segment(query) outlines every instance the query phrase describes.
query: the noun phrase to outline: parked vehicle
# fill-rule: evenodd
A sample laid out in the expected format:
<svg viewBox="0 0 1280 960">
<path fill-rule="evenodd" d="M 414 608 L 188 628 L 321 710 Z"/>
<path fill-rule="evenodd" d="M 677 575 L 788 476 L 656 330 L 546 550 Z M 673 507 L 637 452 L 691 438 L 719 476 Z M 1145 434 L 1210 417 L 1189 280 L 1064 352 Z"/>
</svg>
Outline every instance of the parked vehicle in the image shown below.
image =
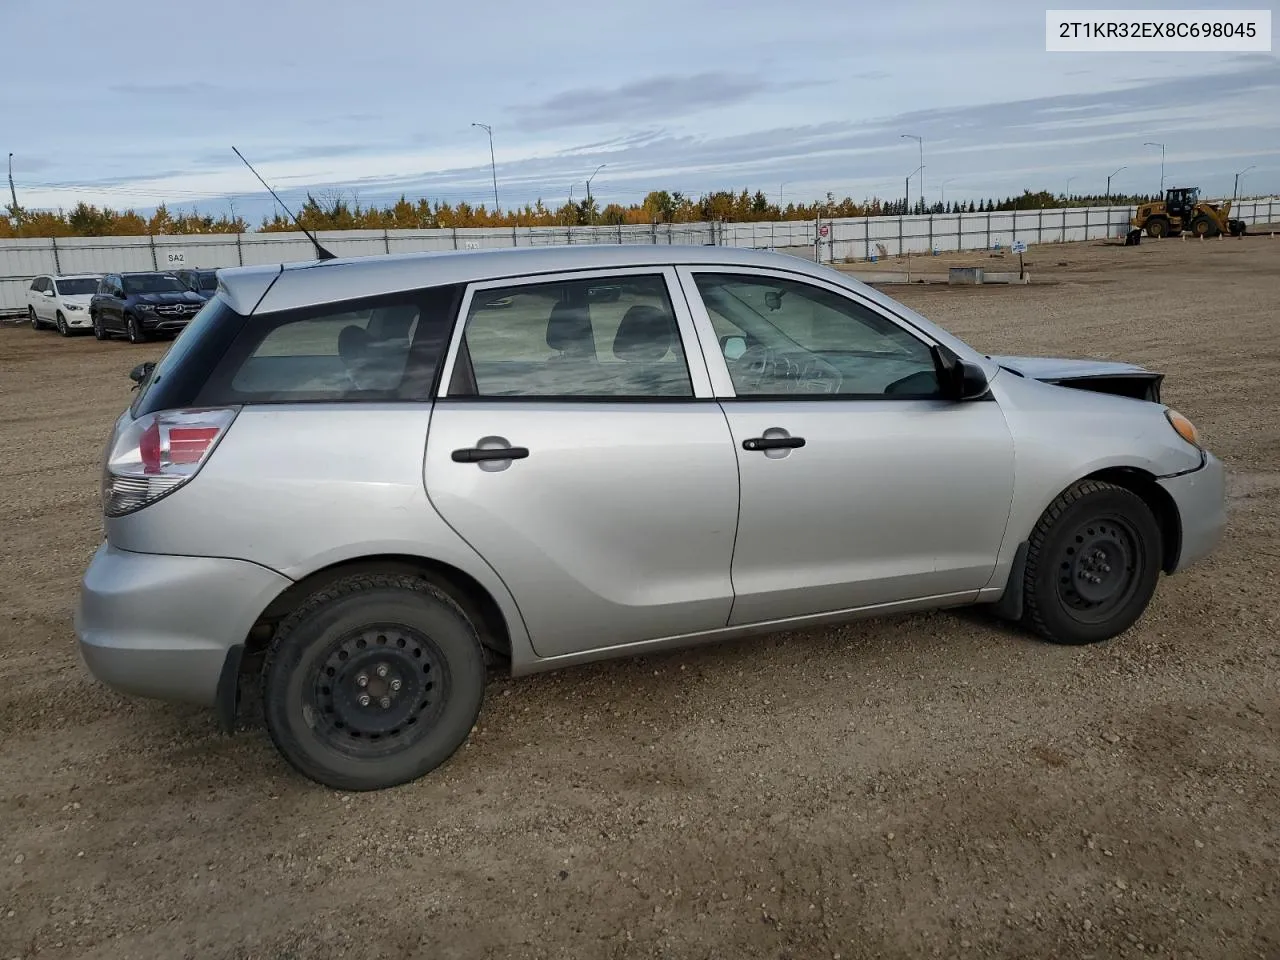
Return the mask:
<svg viewBox="0 0 1280 960">
<path fill-rule="evenodd" d="M 191 290 L 202 296 L 206 300 L 212 297 L 217 287 L 217 270 L 211 269 L 179 269 L 171 272 L 176 276 Z"/>
<path fill-rule="evenodd" d="M 132 343 L 142 343 L 157 335 L 178 335 L 206 302 L 206 298 L 192 291 L 174 274 L 167 272 L 108 273 L 101 280 L 89 306 L 92 327 L 96 338 L 103 341 L 116 334 L 125 335 Z"/>
<path fill-rule="evenodd" d="M 707 246 L 570 246 L 333 260 L 222 270 L 220 290 L 160 363 L 136 366 L 137 395 L 111 431 L 102 484 L 105 538 L 84 574 L 75 624 L 84 661 L 99 679 L 124 692 L 210 706 L 231 730 L 242 683 L 261 683 L 267 730 L 281 754 L 303 774 L 337 789 L 376 789 L 418 778 L 445 761 L 468 736 L 480 709 L 489 665 L 519 675 L 612 657 L 888 613 L 979 604 L 1057 644 L 1090 644 L 1120 635 L 1145 611 L 1161 572 L 1176 573 L 1212 551 L 1224 528 L 1224 471 L 1187 419 L 1160 402 L 1161 374 L 1123 363 L 984 355 L 893 299 L 833 269 L 781 254 Z"/>
<path fill-rule="evenodd" d="M 69 336 L 75 331 L 91 327 L 88 308 L 92 295 L 97 287 L 101 275 L 91 274 L 73 274 L 69 275 L 42 275 L 34 278 L 27 291 L 27 307 L 28 317 L 33 329 L 38 330 L 48 326 L 55 327 L 62 336 Z"/>
</svg>

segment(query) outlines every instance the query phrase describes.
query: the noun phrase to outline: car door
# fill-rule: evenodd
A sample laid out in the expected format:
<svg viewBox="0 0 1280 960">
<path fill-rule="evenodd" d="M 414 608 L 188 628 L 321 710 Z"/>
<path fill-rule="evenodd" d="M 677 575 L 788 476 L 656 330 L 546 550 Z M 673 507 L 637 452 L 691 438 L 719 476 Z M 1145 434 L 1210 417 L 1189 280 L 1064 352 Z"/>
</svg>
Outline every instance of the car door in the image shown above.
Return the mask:
<svg viewBox="0 0 1280 960">
<path fill-rule="evenodd" d="M 424 477 L 429 499 L 445 520 L 487 560 L 515 598 L 538 656 L 549 657 L 723 628 L 733 605 L 730 568 L 738 509 L 736 460 L 725 418 L 715 401 L 683 298 L 672 295 L 676 276 L 671 268 L 652 267 L 554 275 L 472 284 L 464 299 L 429 427 Z"/>
<path fill-rule="evenodd" d="M 1006 527 L 1013 490 L 1013 445 L 1010 431 L 994 398 L 960 403 L 940 398 L 928 337 L 843 287 L 785 271 L 711 266 L 680 268 L 679 275 L 707 355 L 708 371 L 731 429 L 740 472 L 740 515 L 732 568 L 736 597 L 730 623 L 736 625 L 929 598 L 972 599 L 991 577 Z"/>
<path fill-rule="evenodd" d="M 104 284 L 104 298 L 100 310 L 104 329 L 114 332 L 124 332 L 125 328 L 123 316 L 123 301 L 124 293 L 121 275 L 107 275 Z"/>
<path fill-rule="evenodd" d="M 41 320 L 52 321 L 56 318 L 56 301 L 54 297 L 52 279 L 47 276 L 38 278 L 39 286 L 36 293 L 34 307 Z"/>
</svg>

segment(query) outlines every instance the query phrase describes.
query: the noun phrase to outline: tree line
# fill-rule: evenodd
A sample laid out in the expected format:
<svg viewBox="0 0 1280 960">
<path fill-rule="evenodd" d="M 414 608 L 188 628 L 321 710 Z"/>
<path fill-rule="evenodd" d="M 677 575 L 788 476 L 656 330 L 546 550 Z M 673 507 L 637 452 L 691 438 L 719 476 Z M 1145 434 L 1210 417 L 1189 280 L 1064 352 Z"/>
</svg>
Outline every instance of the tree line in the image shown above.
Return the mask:
<svg viewBox="0 0 1280 960">
<path fill-rule="evenodd" d="M 296 211 L 299 220 L 310 230 L 405 229 L 610 225 L 640 225 L 701 222 L 804 221 L 833 218 L 969 213 L 1071 207 L 1138 204 L 1154 199 L 1147 194 L 1072 195 L 1026 190 L 1019 196 L 999 200 L 937 201 L 867 198 L 862 202 L 828 193 L 822 201 L 778 205 L 760 191 L 715 191 L 694 198 L 677 191 L 652 191 L 640 203 L 599 205 L 593 196 L 548 207 L 540 200 L 517 209 L 490 209 L 485 206 L 402 197 L 388 205 L 364 204 L 340 191 L 327 191 L 318 196 L 310 194 Z M 220 215 L 176 212 L 163 203 L 149 216 L 80 202 L 69 211 L 35 211 L 10 205 L 0 223 L 0 238 L 168 235 L 295 231 L 293 218 L 279 208 L 254 228 L 232 208 Z"/>
</svg>

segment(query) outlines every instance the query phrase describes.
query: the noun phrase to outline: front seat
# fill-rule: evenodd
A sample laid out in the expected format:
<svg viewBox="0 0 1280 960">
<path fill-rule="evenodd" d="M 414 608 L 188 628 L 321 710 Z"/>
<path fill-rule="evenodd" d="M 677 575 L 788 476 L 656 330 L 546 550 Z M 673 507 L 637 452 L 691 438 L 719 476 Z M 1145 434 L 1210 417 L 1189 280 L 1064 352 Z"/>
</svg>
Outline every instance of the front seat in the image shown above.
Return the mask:
<svg viewBox="0 0 1280 960">
<path fill-rule="evenodd" d="M 664 362 L 677 340 L 677 331 L 673 316 L 657 306 L 639 304 L 629 308 L 619 324 L 613 343 L 613 354 L 625 362 L 623 374 L 637 393 L 682 393 L 688 390 L 687 374 L 679 363 Z"/>
</svg>

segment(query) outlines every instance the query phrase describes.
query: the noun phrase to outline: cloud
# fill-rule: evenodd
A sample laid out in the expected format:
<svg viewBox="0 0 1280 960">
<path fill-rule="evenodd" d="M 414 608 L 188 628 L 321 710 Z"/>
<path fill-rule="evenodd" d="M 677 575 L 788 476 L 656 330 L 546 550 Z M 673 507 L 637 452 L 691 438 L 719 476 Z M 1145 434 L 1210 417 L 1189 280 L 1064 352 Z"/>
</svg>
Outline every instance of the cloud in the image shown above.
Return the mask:
<svg viewBox="0 0 1280 960">
<path fill-rule="evenodd" d="M 811 85 L 811 81 L 777 83 L 756 75 L 721 72 L 705 72 L 697 74 L 654 77 L 607 89 L 588 87 L 562 91 L 539 103 L 517 107 L 511 111 L 522 128 L 541 130 L 607 123 L 633 124 L 640 121 L 683 116 L 706 109 L 742 103 L 763 92 Z"/>
<path fill-rule="evenodd" d="M 176 98 L 207 98 L 224 96 L 226 91 L 222 88 L 205 82 L 185 82 L 181 83 L 127 83 L 111 85 L 108 89 L 114 93 L 132 97 L 157 98 L 171 99 Z"/>
</svg>

